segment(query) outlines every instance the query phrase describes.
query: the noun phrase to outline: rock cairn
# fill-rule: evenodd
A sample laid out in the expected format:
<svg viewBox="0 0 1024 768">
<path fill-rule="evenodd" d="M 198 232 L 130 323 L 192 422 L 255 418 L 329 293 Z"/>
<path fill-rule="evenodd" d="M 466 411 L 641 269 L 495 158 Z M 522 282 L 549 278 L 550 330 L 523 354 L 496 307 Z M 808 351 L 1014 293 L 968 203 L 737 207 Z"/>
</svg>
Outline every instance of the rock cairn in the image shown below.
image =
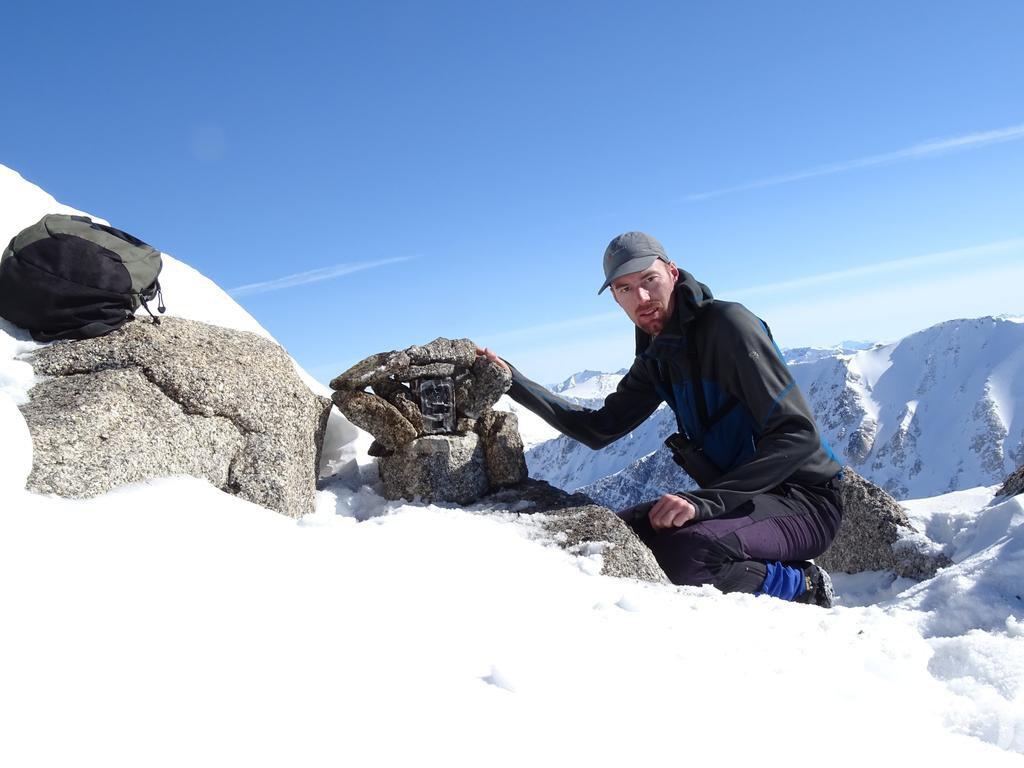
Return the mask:
<svg viewBox="0 0 1024 768">
<path fill-rule="evenodd" d="M 513 413 L 492 410 L 493 406 L 511 385 L 511 376 L 503 367 L 476 355 L 476 346 L 471 340 L 438 338 L 427 344 L 371 355 L 331 381 L 334 403 L 349 420 L 375 437 L 369 453 L 377 458 L 385 496 L 390 499 L 418 497 L 425 502 L 448 501 L 468 504 L 491 490 L 520 483 L 528 476 L 516 419 Z M 451 406 L 447 415 L 434 413 L 424 403 L 424 382 L 442 382 L 437 388 L 443 395 L 447 390 Z"/>
</svg>

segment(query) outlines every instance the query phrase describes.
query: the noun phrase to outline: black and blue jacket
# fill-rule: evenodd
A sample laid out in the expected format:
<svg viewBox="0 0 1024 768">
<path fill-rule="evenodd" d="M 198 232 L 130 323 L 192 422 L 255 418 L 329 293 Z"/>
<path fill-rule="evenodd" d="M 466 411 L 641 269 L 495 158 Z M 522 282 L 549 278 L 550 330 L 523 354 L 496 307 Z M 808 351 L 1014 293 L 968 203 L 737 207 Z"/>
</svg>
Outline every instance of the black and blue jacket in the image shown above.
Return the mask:
<svg viewBox="0 0 1024 768">
<path fill-rule="evenodd" d="M 753 495 L 769 492 L 784 483 L 812 486 L 823 486 L 842 470 L 837 458 L 817 428 L 812 411 L 794 381 L 767 326 L 741 304 L 714 300 L 709 288 L 681 269 L 675 293 L 675 314 L 661 333 L 653 338 L 637 328 L 635 362 L 599 410 L 587 409 L 555 395 L 513 369 L 513 381 L 509 395 L 560 431 L 597 451 L 636 428 L 664 401 L 673 409 L 680 432 L 693 445 L 699 446 L 715 470 L 713 480 L 701 482 L 701 490 L 679 493 L 695 505 L 698 521 L 727 514 Z"/>
</svg>

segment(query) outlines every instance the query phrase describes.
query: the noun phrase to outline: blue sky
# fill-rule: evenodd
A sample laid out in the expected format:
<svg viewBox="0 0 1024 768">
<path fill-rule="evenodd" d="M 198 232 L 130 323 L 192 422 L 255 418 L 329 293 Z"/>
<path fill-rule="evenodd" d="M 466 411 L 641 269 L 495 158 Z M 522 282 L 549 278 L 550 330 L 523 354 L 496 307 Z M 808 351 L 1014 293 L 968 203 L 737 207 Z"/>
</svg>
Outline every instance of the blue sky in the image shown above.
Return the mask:
<svg viewBox="0 0 1024 768">
<path fill-rule="evenodd" d="M 675 260 L 724 298 L 742 301 L 769 322 L 782 346 L 827 345 L 846 339 L 891 340 L 944 319 L 1024 311 L 1024 4 L 1017 2 L 634 2 L 392 2 L 182 3 L 5 3 L 5 74 L 0 80 L 0 160 L 65 203 L 95 213 L 187 262 L 229 290 L 312 373 L 324 381 L 370 353 L 446 336 L 467 336 L 495 348 L 535 378 L 551 382 L 585 367 L 614 370 L 630 363 L 632 330 L 607 293 L 598 297 L 603 247 L 616 233 L 637 228 L 658 236 Z"/>
</svg>

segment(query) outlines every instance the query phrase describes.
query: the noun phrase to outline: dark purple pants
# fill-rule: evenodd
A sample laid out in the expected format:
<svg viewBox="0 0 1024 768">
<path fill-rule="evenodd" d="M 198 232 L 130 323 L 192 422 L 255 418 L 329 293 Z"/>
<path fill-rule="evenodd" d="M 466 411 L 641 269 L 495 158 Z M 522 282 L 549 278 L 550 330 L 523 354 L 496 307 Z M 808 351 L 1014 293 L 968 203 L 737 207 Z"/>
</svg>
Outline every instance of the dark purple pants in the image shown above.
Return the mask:
<svg viewBox="0 0 1024 768">
<path fill-rule="evenodd" d="M 814 487 L 784 484 L 770 492 L 752 497 L 727 515 L 709 520 L 688 523 L 679 528 L 654 530 L 647 516 L 654 501 L 623 510 L 619 515 L 652 551 L 671 582 L 680 585 L 710 584 L 725 592 L 755 592 L 762 586 L 767 572 L 765 563 L 773 561 L 790 562 L 803 561 L 820 555 L 829 547 L 839 528 L 842 514 L 837 481 L 826 486 Z"/>
</svg>

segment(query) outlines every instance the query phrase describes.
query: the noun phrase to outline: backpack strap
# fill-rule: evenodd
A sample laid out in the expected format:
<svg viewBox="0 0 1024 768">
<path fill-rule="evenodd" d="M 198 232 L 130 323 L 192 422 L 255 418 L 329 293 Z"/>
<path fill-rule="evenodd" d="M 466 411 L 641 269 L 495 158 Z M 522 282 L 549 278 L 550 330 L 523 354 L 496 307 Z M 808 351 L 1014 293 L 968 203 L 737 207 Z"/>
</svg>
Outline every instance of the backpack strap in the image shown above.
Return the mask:
<svg viewBox="0 0 1024 768">
<path fill-rule="evenodd" d="M 149 307 L 147 302 L 154 298 L 158 298 L 158 310 L 161 315 L 167 311 L 163 301 L 162 290 L 157 279 L 149 288 L 139 293 L 139 298 L 142 306 L 150 316 L 154 325 L 160 325 L 160 319 L 153 314 Z"/>
</svg>

